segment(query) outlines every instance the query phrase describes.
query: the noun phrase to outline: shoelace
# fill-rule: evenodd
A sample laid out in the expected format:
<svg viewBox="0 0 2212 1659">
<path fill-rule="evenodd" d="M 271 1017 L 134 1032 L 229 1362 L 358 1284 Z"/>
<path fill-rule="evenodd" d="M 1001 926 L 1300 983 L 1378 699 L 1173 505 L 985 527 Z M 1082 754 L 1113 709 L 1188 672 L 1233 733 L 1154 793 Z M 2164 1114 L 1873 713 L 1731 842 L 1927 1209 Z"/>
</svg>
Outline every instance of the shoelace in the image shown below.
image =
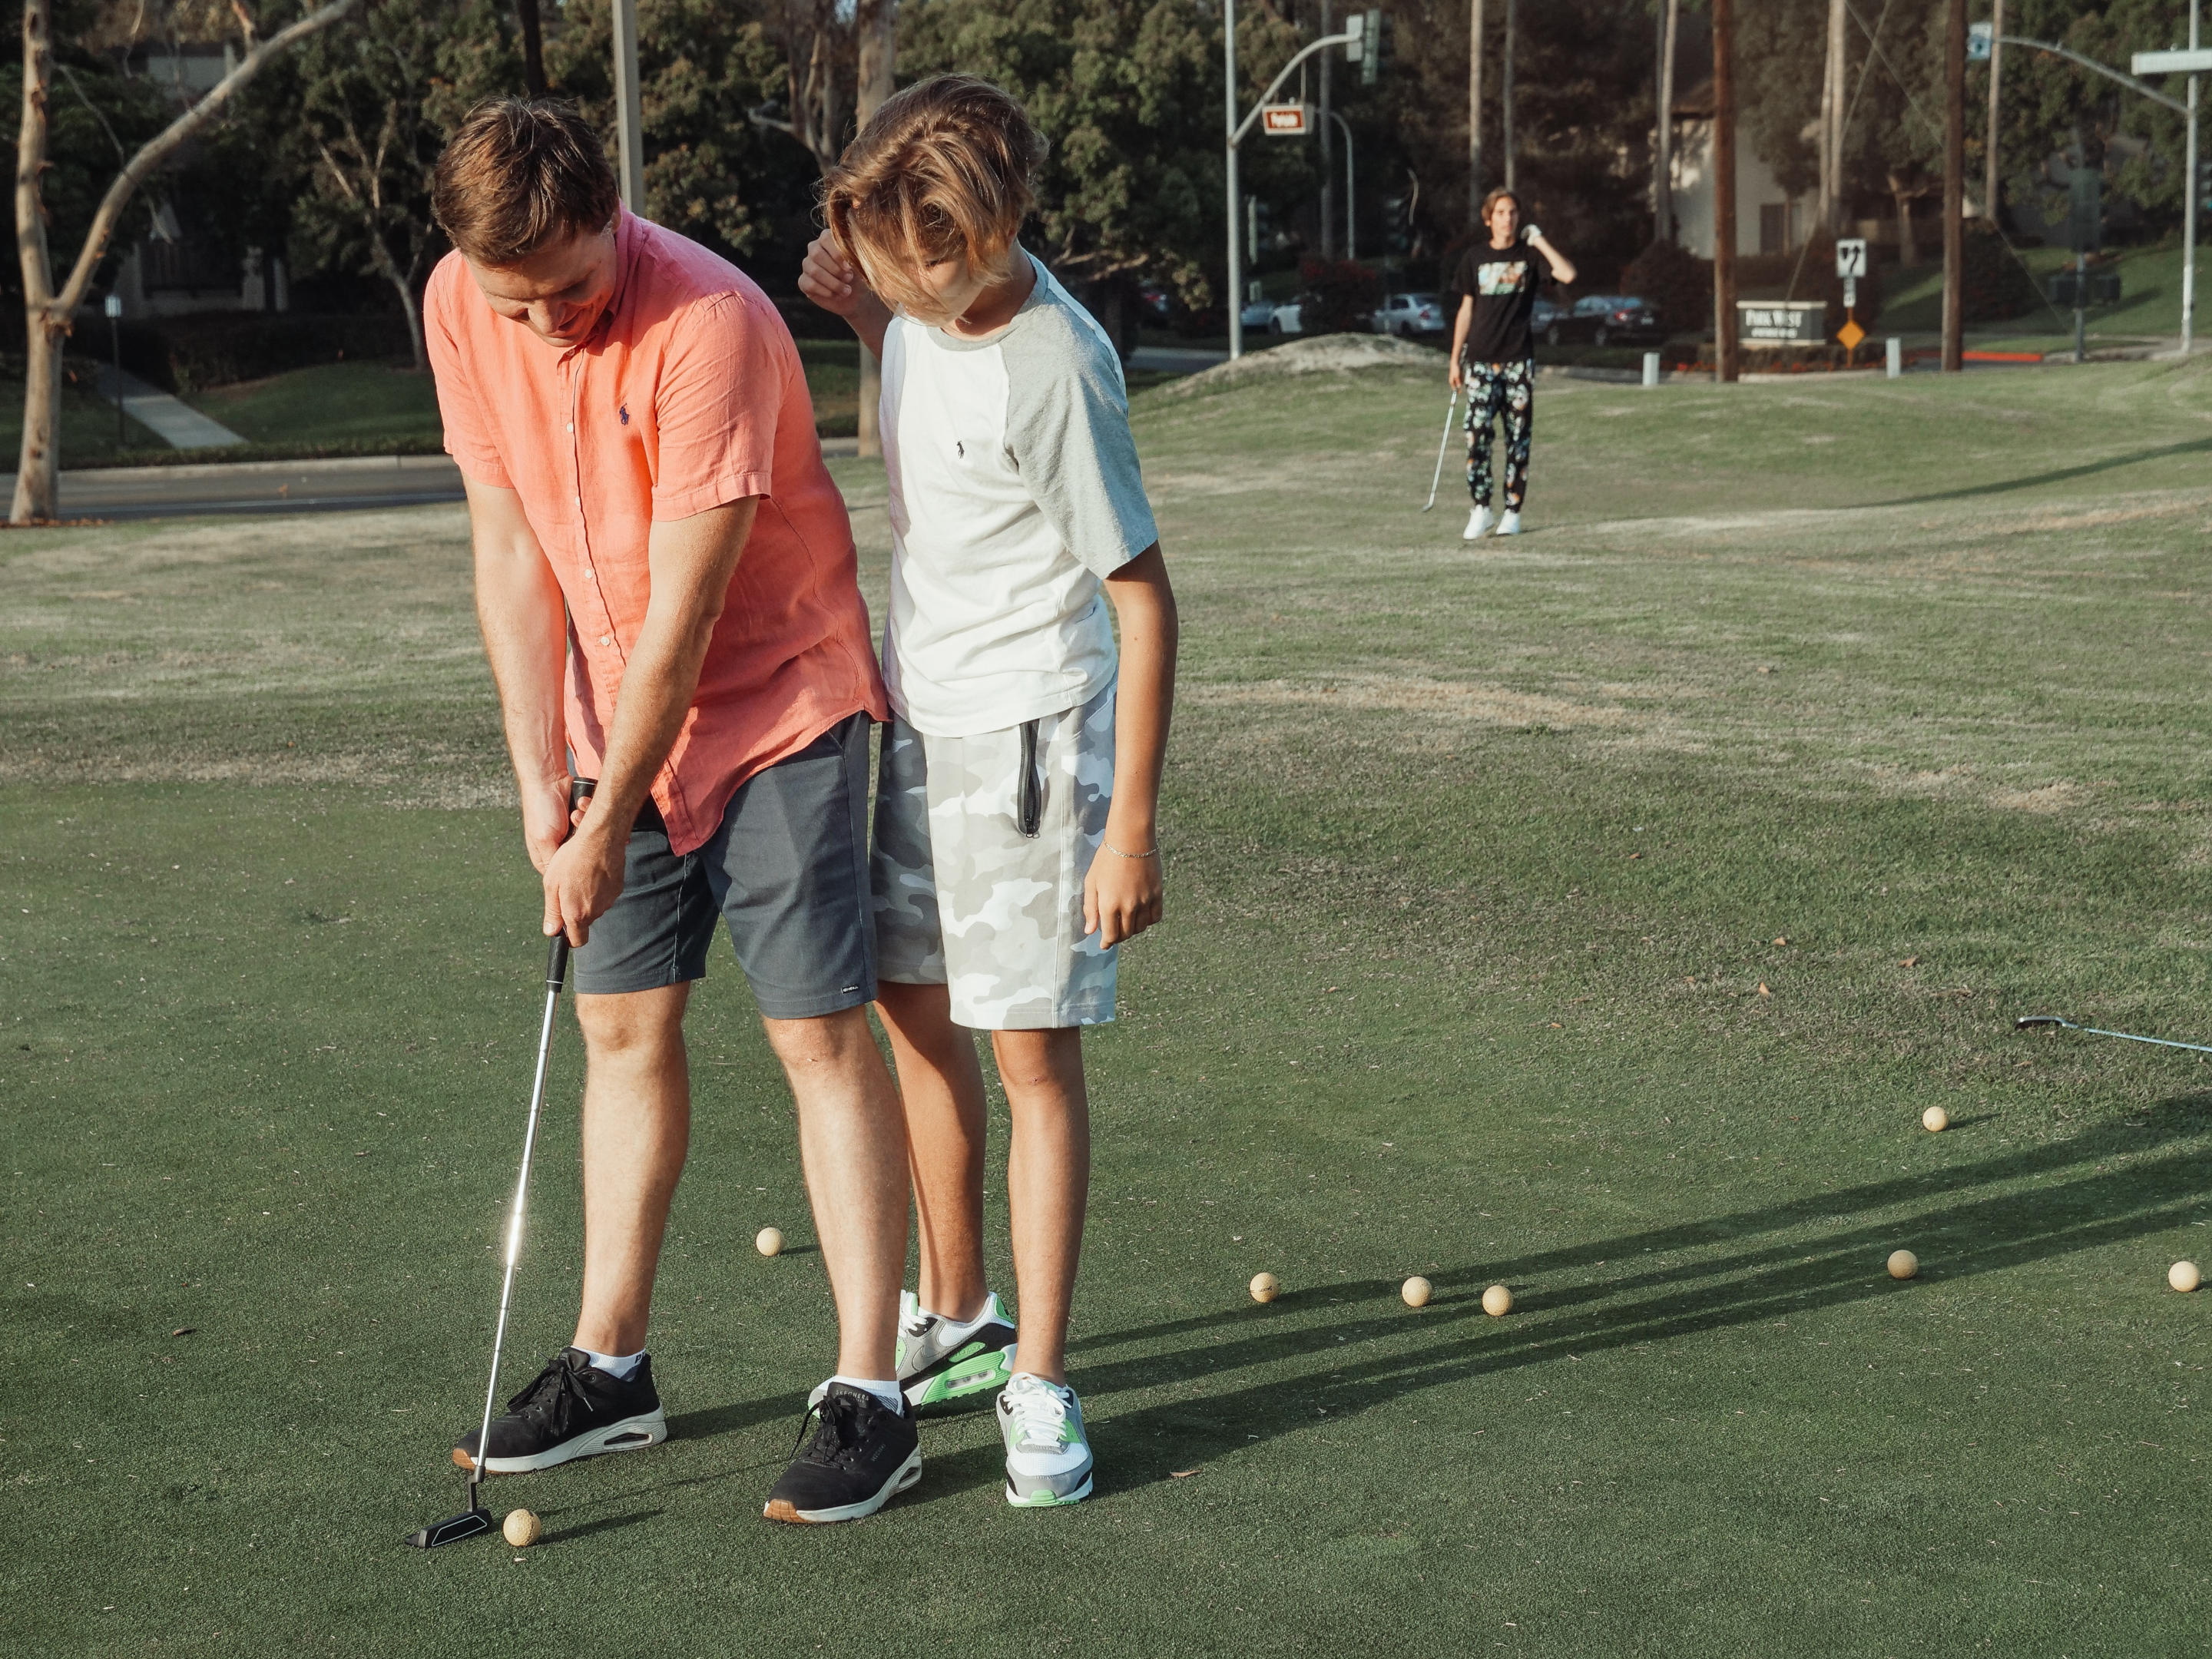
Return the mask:
<svg viewBox="0 0 2212 1659">
<path fill-rule="evenodd" d="M 557 1437 L 564 1433 L 574 1413 L 590 1414 L 594 1406 L 583 1387 L 580 1367 L 571 1367 L 564 1356 L 555 1358 L 532 1383 L 507 1401 L 509 1413 L 537 1419 Z"/>
<path fill-rule="evenodd" d="M 871 1403 L 849 1395 L 828 1394 L 804 1415 L 793 1451 L 796 1455 L 803 1446 L 807 1460 L 832 1465 L 848 1460 L 858 1450 L 863 1439 L 860 1419 L 865 1407 Z M 817 1425 L 809 1445 L 809 1425 Z"/>
<path fill-rule="evenodd" d="M 1063 1431 L 1069 1414 L 1067 1405 L 1052 1388 L 1040 1382 L 1031 1386 L 1006 1389 L 1003 1396 L 1018 1428 L 1018 1441 L 1056 1448 L 1063 1443 Z"/>
</svg>

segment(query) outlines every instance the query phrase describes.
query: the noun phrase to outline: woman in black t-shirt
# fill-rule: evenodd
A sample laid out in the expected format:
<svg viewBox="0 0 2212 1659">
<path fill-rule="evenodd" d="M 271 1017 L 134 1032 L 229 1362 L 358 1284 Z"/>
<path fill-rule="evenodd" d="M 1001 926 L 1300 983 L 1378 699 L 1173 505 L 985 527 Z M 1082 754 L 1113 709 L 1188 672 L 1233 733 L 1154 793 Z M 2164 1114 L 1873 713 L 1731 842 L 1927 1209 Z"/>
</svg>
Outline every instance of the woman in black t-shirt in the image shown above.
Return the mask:
<svg viewBox="0 0 2212 1659">
<path fill-rule="evenodd" d="M 1533 343 L 1531 319 L 1540 279 L 1534 258 L 1540 253 L 1555 281 L 1571 285 L 1576 269 L 1531 226 L 1521 228 L 1519 200 L 1510 191 L 1498 188 L 1485 198 L 1480 216 L 1491 235 L 1467 250 L 1450 286 L 1462 296 L 1455 319 L 1449 377 L 1451 386 L 1468 392 L 1468 483 L 1474 505 L 1462 539 L 1476 540 L 1495 526 L 1499 535 L 1517 534 L 1526 489 L 1533 413 Z M 1493 421 L 1503 422 L 1505 441 L 1504 515 L 1498 520 L 1491 513 L 1491 430 Z"/>
</svg>

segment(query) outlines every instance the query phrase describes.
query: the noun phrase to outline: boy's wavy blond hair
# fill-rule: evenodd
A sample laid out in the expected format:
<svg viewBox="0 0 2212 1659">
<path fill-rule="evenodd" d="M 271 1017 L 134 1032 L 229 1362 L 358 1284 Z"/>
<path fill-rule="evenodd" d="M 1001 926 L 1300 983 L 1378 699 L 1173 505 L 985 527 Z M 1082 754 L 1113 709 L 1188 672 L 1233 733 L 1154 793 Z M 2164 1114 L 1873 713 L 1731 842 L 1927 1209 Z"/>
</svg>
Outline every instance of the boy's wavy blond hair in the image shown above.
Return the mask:
<svg viewBox="0 0 2212 1659">
<path fill-rule="evenodd" d="M 963 254 L 978 273 L 1000 270 L 1036 197 L 1031 179 L 1048 148 L 1018 101 L 1001 88 L 976 76 L 947 74 L 922 81 L 885 100 L 825 179 L 823 204 L 828 225 L 841 247 L 859 264 L 871 288 L 889 304 L 910 310 L 929 298 L 916 279 L 921 268 Z"/>
</svg>

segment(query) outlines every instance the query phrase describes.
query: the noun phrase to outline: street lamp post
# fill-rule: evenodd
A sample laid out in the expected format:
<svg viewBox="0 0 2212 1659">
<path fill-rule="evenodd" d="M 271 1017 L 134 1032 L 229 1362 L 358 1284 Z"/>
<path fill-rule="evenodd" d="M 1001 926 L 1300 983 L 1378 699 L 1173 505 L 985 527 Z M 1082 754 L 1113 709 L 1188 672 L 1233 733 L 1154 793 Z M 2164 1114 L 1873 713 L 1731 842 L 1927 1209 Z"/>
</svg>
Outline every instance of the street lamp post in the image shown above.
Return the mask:
<svg viewBox="0 0 2212 1659">
<path fill-rule="evenodd" d="M 1356 15 L 1345 32 L 1311 41 L 1286 63 L 1249 111 L 1239 118 L 1237 94 L 1235 0 L 1224 0 L 1226 184 L 1228 252 L 1230 355 L 1232 361 L 1243 356 L 1243 264 L 1240 239 L 1239 146 L 1266 106 L 1293 71 L 1316 52 L 1337 45 L 1360 51 L 1365 20 Z M 1364 50 L 1379 50 L 1379 41 L 1369 41 Z"/>
<path fill-rule="evenodd" d="M 1356 261 L 1356 215 L 1354 203 L 1355 176 L 1352 139 L 1349 125 L 1341 114 L 1333 109 L 1328 112 L 1343 134 L 1346 161 L 1346 200 L 1345 215 L 1346 258 L 1347 261 Z"/>
</svg>

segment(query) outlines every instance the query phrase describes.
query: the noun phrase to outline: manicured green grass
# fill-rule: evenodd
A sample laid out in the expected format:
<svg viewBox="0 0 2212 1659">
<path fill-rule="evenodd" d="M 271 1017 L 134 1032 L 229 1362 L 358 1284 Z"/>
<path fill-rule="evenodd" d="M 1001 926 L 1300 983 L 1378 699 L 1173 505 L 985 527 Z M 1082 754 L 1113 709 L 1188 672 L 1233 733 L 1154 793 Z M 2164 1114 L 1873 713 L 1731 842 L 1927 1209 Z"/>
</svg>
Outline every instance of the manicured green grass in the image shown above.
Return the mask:
<svg viewBox="0 0 2212 1659">
<path fill-rule="evenodd" d="M 2185 1655 L 2202 1646 L 2205 1302 L 2165 1289 L 2168 1262 L 2206 1255 L 2212 1094 L 2191 1057 L 2008 1029 L 2029 1011 L 2201 1040 L 2208 979 L 2208 375 L 2176 365 L 1644 390 L 1544 381 L 1527 537 L 1463 547 L 1458 498 L 1419 514 L 1435 447 L 1436 379 L 1385 371 L 1139 397 L 1136 425 L 1184 610 L 1184 666 L 1165 811 L 1170 919 L 1125 956 L 1121 1021 L 1090 1036 L 1098 1155 L 1073 1364 L 1101 1459 L 1098 1497 L 1054 1516 L 1007 1510 L 987 1418 L 929 1425 L 923 1485 L 869 1523 L 817 1532 L 769 1528 L 757 1509 L 833 1351 L 784 1093 L 726 957 L 694 1004 L 695 1145 L 663 1278 L 653 1347 L 675 1432 L 663 1450 L 495 1486 L 547 1519 L 544 1545 L 404 1552 L 401 1534 L 459 1505 L 445 1447 L 477 1407 L 538 1003 L 535 896 L 505 795 L 457 511 L 43 533 L 0 543 L 0 1128 L 11 1387 L 0 1404 L 0 1470 L 12 1504 L 0 1603 L 24 1652 L 495 1654 L 617 1645 L 668 1655 L 909 1650 L 1206 1654 Z M 507 1384 L 567 1338 L 577 1277 L 576 1042 L 563 1030 Z M 878 603 L 887 534 L 879 472 L 839 462 Z M 749 1240 L 771 1221 L 803 1248 L 764 1261 Z M 1493 1280 L 1521 1297 L 1504 1321 L 1478 1310 Z M 1395 1290 L 1417 1271 L 1438 1288 L 1418 1313 Z M 1910 1285 L 1880 1271 L 1899 1245 L 1923 1263 Z M 1243 1290 L 1263 1267 L 1287 1292 L 1262 1309 Z"/>
<path fill-rule="evenodd" d="M 2087 334 L 2093 348 L 2179 335 L 2184 256 L 2180 246 L 2121 250 L 2114 260 L 2122 277 L 2122 298 L 2117 305 L 2093 308 L 2087 317 Z M 1942 325 L 1942 267 L 1940 258 L 1906 270 L 1885 273 L 1885 307 L 1875 330 L 1879 334 L 1939 332 Z M 1968 331 L 1978 344 L 2052 350 L 2071 348 L 2073 326 L 2072 312 L 2040 304 L 2017 319 L 1973 325 Z M 2063 246 L 2021 249 L 2021 258 L 2034 276 L 2039 294 L 2046 291 L 2048 276 L 2073 264 L 2075 256 Z M 2212 255 L 2200 249 L 2198 301 L 2200 331 L 2212 291 Z"/>
<path fill-rule="evenodd" d="M 72 355 L 65 359 L 60 420 L 60 448 L 64 468 L 106 465 L 129 452 L 151 447 L 167 447 L 165 442 L 131 416 L 123 417 L 120 443 L 115 405 L 99 398 L 92 389 L 100 364 Z M 0 469 L 13 472 L 21 445 L 24 386 L 20 378 L 0 378 Z M 0 376 L 20 376 L 24 370 L 19 356 L 0 363 Z"/>
</svg>

